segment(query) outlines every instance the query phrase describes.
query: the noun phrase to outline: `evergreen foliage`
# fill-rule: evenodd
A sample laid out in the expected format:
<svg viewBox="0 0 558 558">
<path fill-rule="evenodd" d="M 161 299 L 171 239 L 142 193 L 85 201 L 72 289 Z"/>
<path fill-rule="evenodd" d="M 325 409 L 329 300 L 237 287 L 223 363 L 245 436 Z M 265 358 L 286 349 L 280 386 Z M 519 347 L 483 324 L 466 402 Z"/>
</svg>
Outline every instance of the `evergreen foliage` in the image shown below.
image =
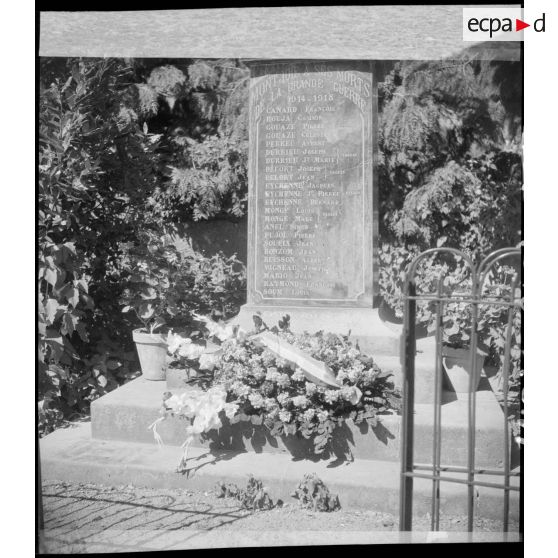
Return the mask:
<svg viewBox="0 0 558 558">
<path fill-rule="evenodd" d="M 381 86 L 380 136 L 381 166 L 380 171 L 381 235 L 383 240 L 405 245 L 413 244 L 423 249 L 441 245 L 461 248 L 475 257 L 502 246 L 515 245 L 521 240 L 520 222 L 522 177 L 521 169 L 522 125 L 520 80 L 521 70 L 519 63 L 469 60 L 464 58 L 453 62 L 397 63 Z"/>
</svg>

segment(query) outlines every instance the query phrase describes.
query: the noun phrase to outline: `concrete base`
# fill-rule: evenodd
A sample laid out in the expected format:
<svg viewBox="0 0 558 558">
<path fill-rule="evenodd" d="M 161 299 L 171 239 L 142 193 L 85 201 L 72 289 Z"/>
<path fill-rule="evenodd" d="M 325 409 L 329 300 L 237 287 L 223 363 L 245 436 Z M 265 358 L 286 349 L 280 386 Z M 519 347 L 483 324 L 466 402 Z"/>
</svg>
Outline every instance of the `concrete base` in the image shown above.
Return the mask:
<svg viewBox="0 0 558 558">
<path fill-rule="evenodd" d="M 93 437 L 102 440 L 115 440 L 155 444 L 152 432 L 147 427 L 158 418 L 163 394 L 168 388 L 164 382 L 150 382 L 140 377 L 117 389 L 93 402 L 91 408 Z M 340 458 L 350 454 L 357 459 L 386 460 L 396 462 L 400 460 L 400 443 L 401 417 L 394 415 L 382 415 L 380 424 L 374 430 L 366 425 L 357 426 L 347 420 L 335 433 L 332 454 Z M 223 426 L 218 433 L 213 431 L 207 441 L 195 440 L 196 447 L 220 450 L 246 451 L 258 453 L 283 453 L 292 457 L 316 459 L 311 443 L 299 436 L 271 437 L 265 426 L 255 426 L 250 423 L 242 422 L 234 425 Z M 503 441 L 504 416 L 498 404 L 490 392 L 490 399 L 479 396 L 476 427 L 476 465 L 484 467 L 502 467 L 504 454 Z M 442 406 L 442 463 L 449 465 L 466 465 L 467 431 L 467 402 L 453 401 Z M 433 406 L 418 403 L 415 407 L 415 458 L 417 462 L 429 463 L 432 458 L 433 430 Z M 170 418 L 159 424 L 158 431 L 166 444 L 180 446 L 184 441 L 184 419 Z"/>
<path fill-rule="evenodd" d="M 213 490 L 217 481 L 232 482 L 244 486 L 248 475 L 252 474 L 263 480 L 273 497 L 291 501 L 290 494 L 306 473 L 315 472 L 339 498 L 344 509 L 368 509 L 391 513 L 398 512 L 400 471 L 398 462 L 359 460 L 346 464 L 293 460 L 289 455 L 268 453 L 210 452 L 201 448 L 191 448 L 189 455 L 189 467 L 183 475 L 174 471 L 183 452 L 180 447 L 92 439 L 89 423 L 81 423 L 73 427 L 58 430 L 40 440 L 41 472 L 43 480 L 98 483 L 111 486 L 128 485 L 156 488 L 181 488 L 191 490 Z M 475 500 L 475 516 L 499 520 L 502 516 L 503 490 L 478 486 L 478 496 Z M 441 513 L 460 515 L 466 514 L 466 485 L 454 483 L 441 483 Z M 430 510 L 431 482 L 424 479 L 414 479 L 414 514 L 425 514 Z M 516 521 L 519 516 L 518 492 L 511 492 L 510 517 Z M 479 475 L 476 479 L 498 483 L 498 478 Z M 446 473 L 447 476 L 462 478 L 462 475 Z M 512 485 L 517 485 L 518 478 L 511 478 Z"/>
<path fill-rule="evenodd" d="M 262 306 L 246 304 L 242 306 L 240 312 L 232 321 L 249 331 L 254 329 L 253 314 L 260 313 L 263 320 L 269 327 L 273 327 L 286 313 L 290 316 L 291 330 L 296 333 L 308 332 L 313 333 L 320 330 L 346 335 L 350 332 L 352 338 L 359 343 L 360 349 L 374 356 L 375 354 L 399 355 L 401 326 L 394 324 L 388 325 L 380 319 L 377 308 L 344 308 L 334 307 L 330 308 L 307 306 L 302 307 L 286 306 Z"/>
</svg>

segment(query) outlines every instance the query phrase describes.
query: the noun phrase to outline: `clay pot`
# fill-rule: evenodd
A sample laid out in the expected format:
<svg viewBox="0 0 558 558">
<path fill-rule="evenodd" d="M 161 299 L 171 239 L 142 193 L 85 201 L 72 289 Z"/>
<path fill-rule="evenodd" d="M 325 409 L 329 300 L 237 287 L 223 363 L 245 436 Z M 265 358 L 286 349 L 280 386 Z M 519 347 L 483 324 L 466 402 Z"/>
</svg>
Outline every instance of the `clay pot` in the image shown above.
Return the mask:
<svg viewBox="0 0 558 558">
<path fill-rule="evenodd" d="M 165 380 L 167 367 L 167 343 L 165 337 L 161 334 L 152 334 L 144 332 L 140 329 L 133 330 L 133 339 L 136 345 L 141 367 L 142 373 L 145 379 L 157 381 Z"/>
<path fill-rule="evenodd" d="M 469 378 L 471 373 L 470 350 L 463 348 L 458 348 L 442 347 L 442 361 L 445 372 L 444 377 L 444 387 L 454 391 L 457 395 L 458 399 L 467 397 L 469 389 Z M 479 382 L 485 359 L 485 355 L 477 352 L 476 357 L 476 380 L 474 383 L 475 392 L 478 388 Z"/>
</svg>

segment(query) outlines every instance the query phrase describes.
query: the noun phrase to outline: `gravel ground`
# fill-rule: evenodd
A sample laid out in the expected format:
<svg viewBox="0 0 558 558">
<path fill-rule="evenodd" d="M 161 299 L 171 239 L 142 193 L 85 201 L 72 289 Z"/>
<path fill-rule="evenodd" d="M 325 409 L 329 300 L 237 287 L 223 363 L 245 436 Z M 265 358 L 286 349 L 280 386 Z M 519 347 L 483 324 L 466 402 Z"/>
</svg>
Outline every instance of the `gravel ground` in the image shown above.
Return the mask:
<svg viewBox="0 0 558 558">
<path fill-rule="evenodd" d="M 218 499 L 215 494 L 180 490 L 139 488 L 131 486 L 112 487 L 99 485 L 46 482 L 43 486 L 44 529 L 40 550 L 44 553 L 64 553 L 117 552 L 165 549 L 241 546 L 271 546 L 277 544 L 333 544 L 343 542 L 369 542 L 374 531 L 383 542 L 397 542 L 394 538 L 398 533 L 398 518 L 393 515 L 371 511 L 342 510 L 330 513 L 322 513 L 301 509 L 295 500 L 273 510 L 252 512 L 241 508 L 235 499 Z M 440 531 L 463 532 L 466 528 L 466 517 L 441 517 Z M 474 531 L 487 534 L 501 531 L 501 522 L 478 519 Z M 416 517 L 413 526 L 416 531 L 429 531 L 430 523 L 428 517 Z M 517 532 L 518 525 L 510 525 L 510 532 Z"/>
</svg>

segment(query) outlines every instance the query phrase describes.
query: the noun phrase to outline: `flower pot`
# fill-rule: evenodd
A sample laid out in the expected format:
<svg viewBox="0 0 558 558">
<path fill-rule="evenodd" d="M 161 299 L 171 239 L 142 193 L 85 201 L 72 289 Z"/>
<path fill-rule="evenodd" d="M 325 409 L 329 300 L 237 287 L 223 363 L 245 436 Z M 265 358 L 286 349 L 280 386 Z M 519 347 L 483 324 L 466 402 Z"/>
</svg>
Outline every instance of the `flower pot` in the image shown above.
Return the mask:
<svg viewBox="0 0 558 558">
<path fill-rule="evenodd" d="M 442 360 L 445 373 L 444 376 L 444 388 L 454 390 L 459 400 L 468 397 L 469 387 L 469 379 L 471 371 L 470 353 L 470 349 L 461 348 L 457 349 L 448 347 L 442 347 Z M 481 353 L 476 353 L 476 380 L 474 383 L 474 391 L 478 389 L 480 378 L 484 363 L 485 355 Z"/>
<path fill-rule="evenodd" d="M 151 334 L 143 332 L 140 328 L 133 331 L 133 339 L 136 345 L 142 371 L 142 375 L 149 380 L 165 380 L 166 376 L 167 362 L 167 343 L 164 336 L 160 334 Z"/>
</svg>

